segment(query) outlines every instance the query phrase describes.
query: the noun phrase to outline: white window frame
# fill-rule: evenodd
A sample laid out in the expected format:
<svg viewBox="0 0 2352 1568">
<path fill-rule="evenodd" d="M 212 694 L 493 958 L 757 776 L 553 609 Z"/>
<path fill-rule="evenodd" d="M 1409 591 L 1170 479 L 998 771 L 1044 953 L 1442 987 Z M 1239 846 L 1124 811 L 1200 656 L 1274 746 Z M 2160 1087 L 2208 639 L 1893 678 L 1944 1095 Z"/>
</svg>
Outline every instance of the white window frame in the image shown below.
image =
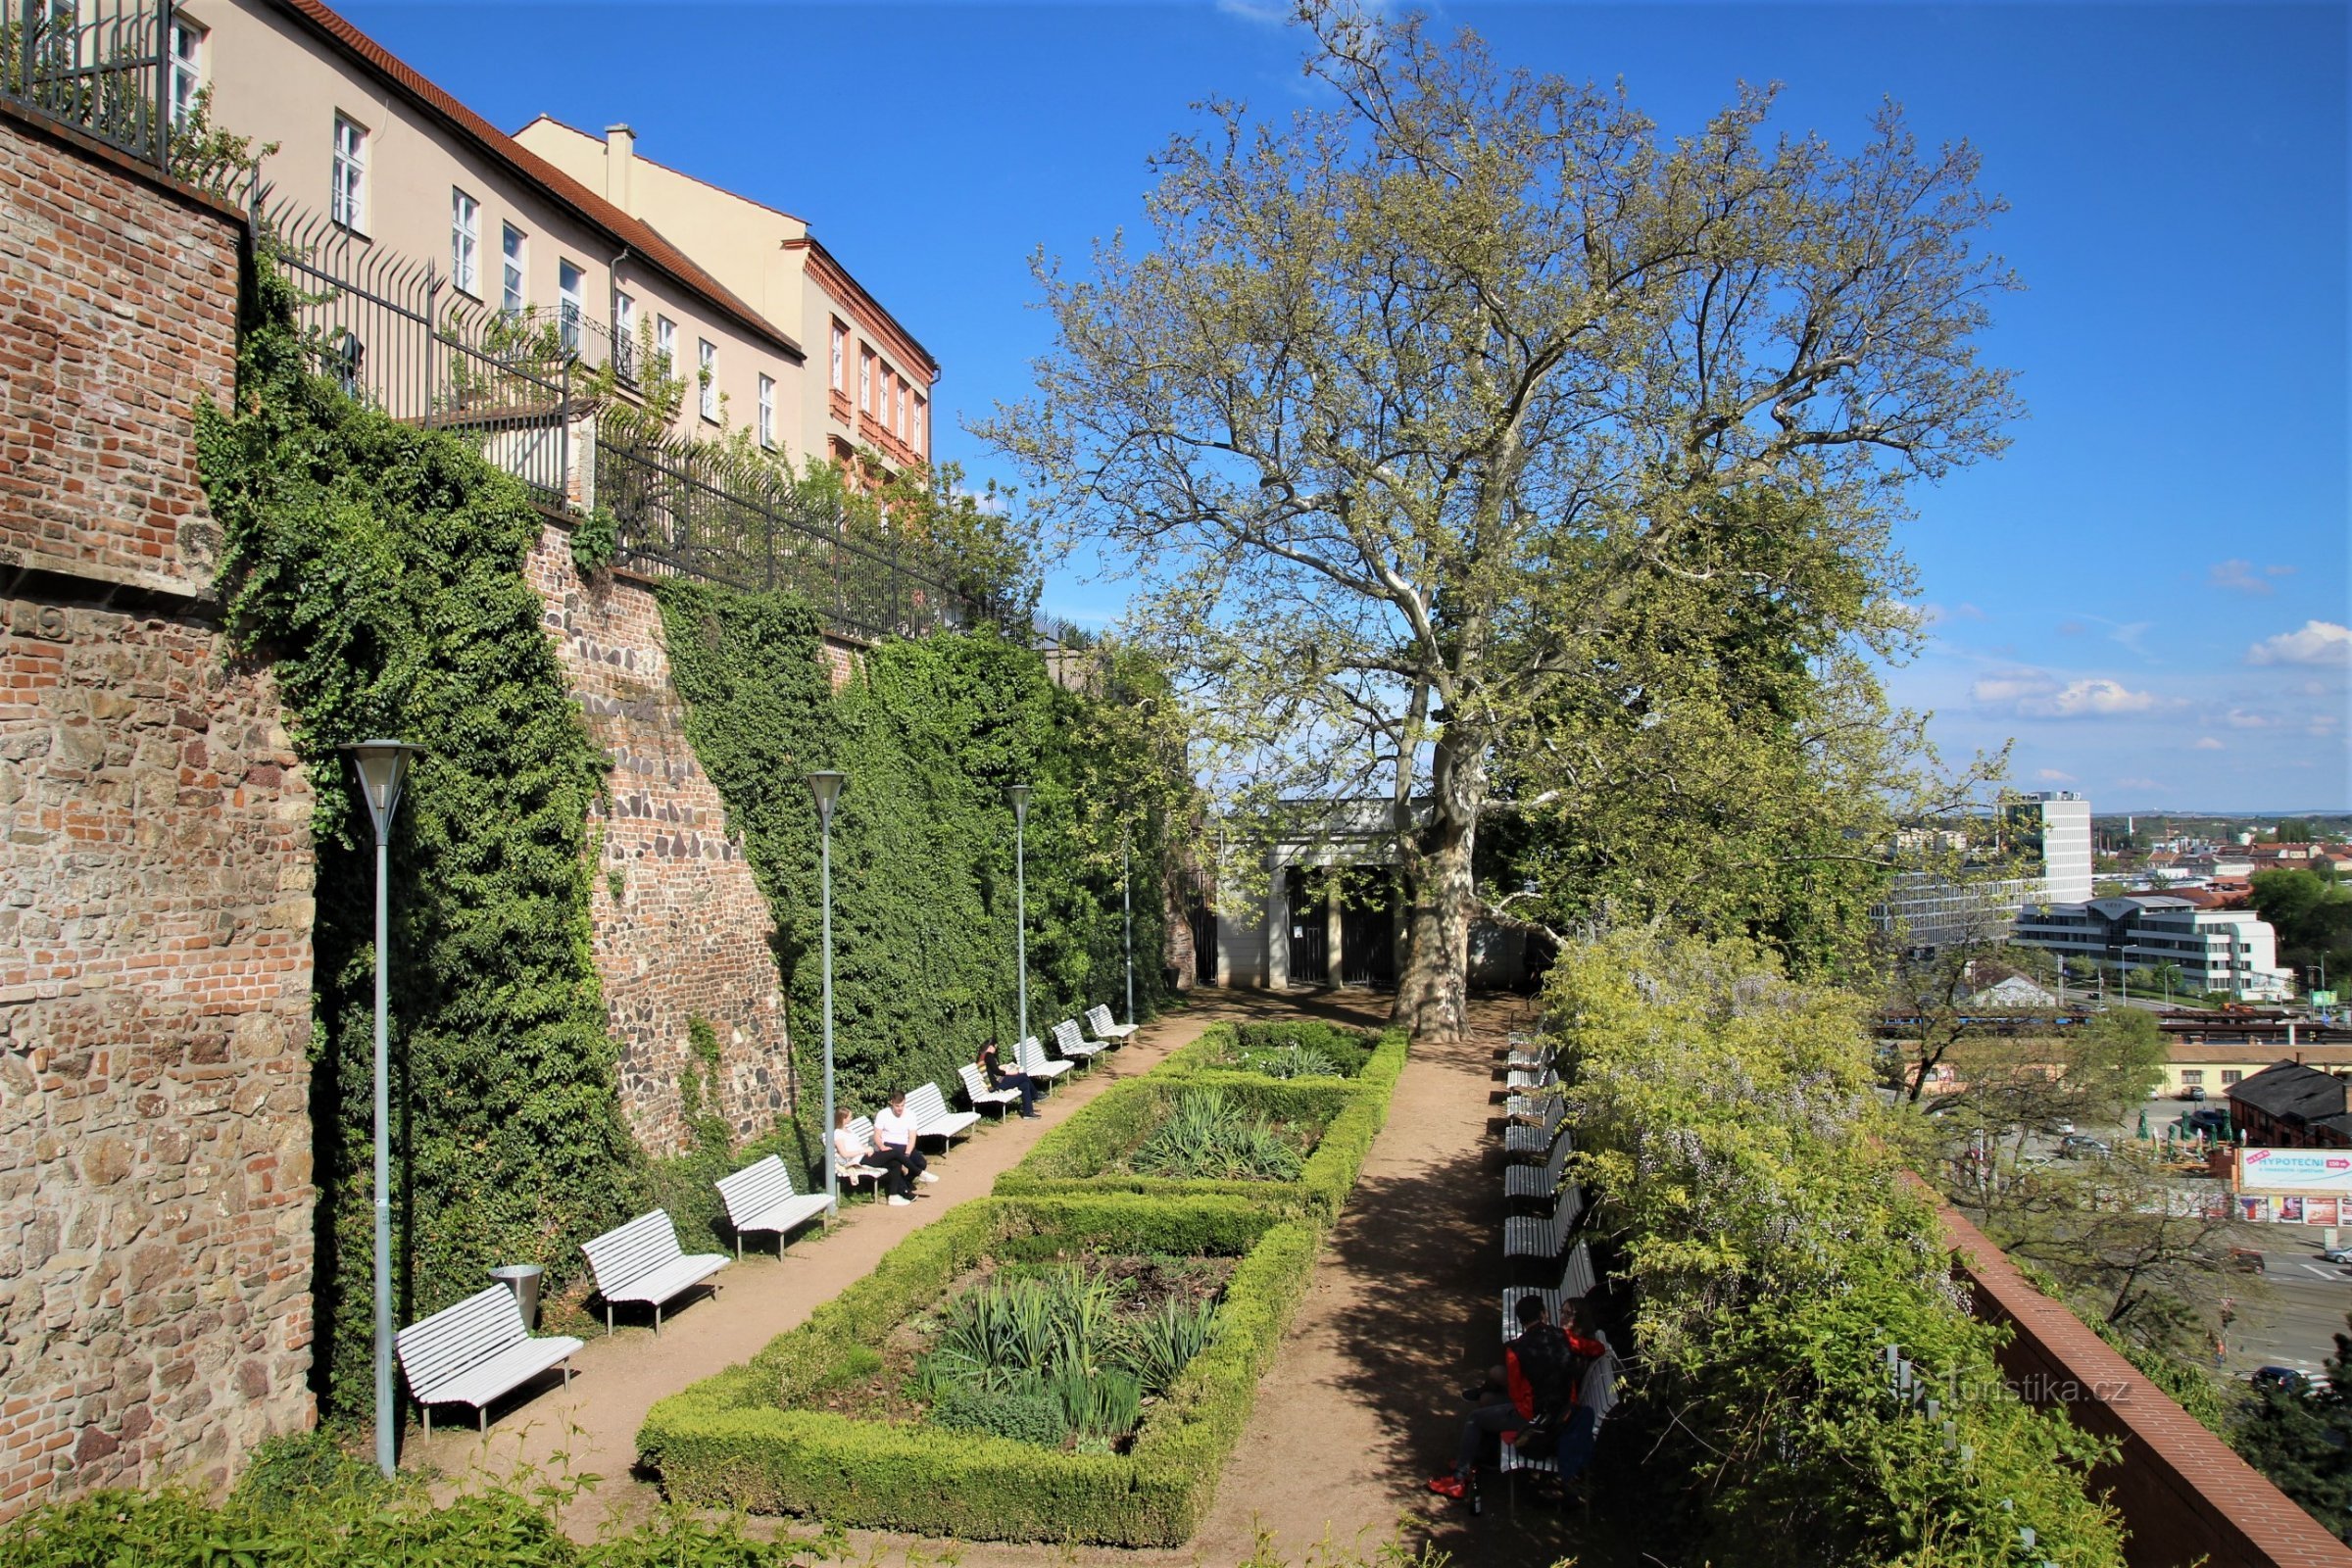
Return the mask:
<svg viewBox="0 0 2352 1568">
<path fill-rule="evenodd" d="M 774 427 L 774 378 L 761 373 L 758 379 L 758 437 L 761 448 L 772 450 L 775 446 Z"/>
<path fill-rule="evenodd" d="M 559 258 L 559 336 L 564 349 L 575 354 L 582 348 L 586 272 L 583 267 L 566 259 Z"/>
<path fill-rule="evenodd" d="M 699 390 L 699 413 L 704 420 L 715 423 L 718 419 L 718 395 L 716 362 L 717 349 L 715 344 L 707 338 L 700 338 L 698 342 L 698 356 L 697 378 Z"/>
<path fill-rule="evenodd" d="M 519 314 L 528 309 L 527 272 L 527 234 L 513 223 L 502 223 L 502 283 L 501 310 L 513 314 Z"/>
<path fill-rule="evenodd" d="M 626 292 L 616 289 L 612 291 L 613 362 L 625 381 L 634 382 L 637 376 L 637 318 L 634 298 Z"/>
<path fill-rule="evenodd" d="M 184 126 L 193 115 L 196 101 L 204 89 L 203 59 L 207 30 L 187 18 L 175 16 L 172 22 L 170 36 L 172 106 L 172 122 L 175 128 Z"/>
<path fill-rule="evenodd" d="M 480 298 L 479 252 L 480 205 L 478 200 L 459 187 L 452 186 L 452 280 L 455 287 L 475 298 Z"/>
<path fill-rule="evenodd" d="M 927 432 L 928 401 L 923 393 L 916 391 L 913 395 L 913 409 L 910 421 L 912 430 L 909 441 L 918 455 L 927 456 L 928 448 Z"/>
<path fill-rule="evenodd" d="M 859 411 L 870 415 L 875 359 L 870 349 L 860 345 L 858 365 L 858 398 Z"/>
<path fill-rule="evenodd" d="M 367 233 L 367 126 L 339 111 L 334 115 L 330 181 L 330 220 L 356 233 Z"/>
<path fill-rule="evenodd" d="M 830 389 L 847 397 L 847 353 L 848 329 L 844 323 L 835 318 L 831 323 L 830 373 Z"/>
<path fill-rule="evenodd" d="M 665 316 L 657 315 L 655 332 L 655 351 L 662 370 L 666 374 L 675 374 L 676 358 L 675 351 L 676 323 Z"/>
</svg>

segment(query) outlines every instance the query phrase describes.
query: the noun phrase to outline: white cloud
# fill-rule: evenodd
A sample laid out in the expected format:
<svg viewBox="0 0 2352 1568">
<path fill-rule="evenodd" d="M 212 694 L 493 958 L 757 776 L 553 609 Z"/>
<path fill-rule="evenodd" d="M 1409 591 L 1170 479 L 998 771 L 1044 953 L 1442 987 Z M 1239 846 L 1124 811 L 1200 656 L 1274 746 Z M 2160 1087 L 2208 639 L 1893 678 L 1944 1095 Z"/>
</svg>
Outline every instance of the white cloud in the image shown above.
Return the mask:
<svg viewBox="0 0 2352 1568">
<path fill-rule="evenodd" d="M 2077 776 L 2054 768 L 2042 768 L 2036 774 L 2037 781 L 2064 784 L 2079 782 Z"/>
<path fill-rule="evenodd" d="M 2198 739 L 2194 744 L 2193 749 L 2200 751 L 2221 751 L 2226 749 L 2223 742 L 2213 737 L 2208 736 Z"/>
<path fill-rule="evenodd" d="M 2248 663 L 2259 665 L 2289 664 L 2320 666 L 2352 666 L 2352 627 L 2315 619 L 2298 630 L 2267 638 L 2249 648 L 2246 658 Z"/>
<path fill-rule="evenodd" d="M 2299 568 L 2293 564 L 2270 564 L 2263 568 L 2266 575 L 2275 576 L 2286 576 L 2295 574 Z"/>
<path fill-rule="evenodd" d="M 2000 705 L 2047 695 L 2059 690 L 2059 683 L 2045 672 L 2030 669 L 2000 670 L 1979 679 L 1971 686 L 1971 697 L 1981 705 Z"/>
<path fill-rule="evenodd" d="M 2107 716 L 2151 711 L 2159 703 L 2152 693 L 2132 691 L 2117 681 L 2103 677 L 2071 681 L 2062 689 L 2047 695 L 2025 698 L 2018 703 L 2017 710 L 2023 716 L 2051 717 Z"/>
<path fill-rule="evenodd" d="M 2209 584 L 2218 588 L 2266 596 L 2273 592 L 2272 586 L 2256 575 L 2254 565 L 2249 560 L 2231 559 L 2213 564 L 2209 569 Z"/>
<path fill-rule="evenodd" d="M 2270 727 L 2273 721 L 2265 715 L 2251 711 L 2241 707 L 2231 708 L 2224 720 L 2230 727 L 2243 729 L 2256 729 Z"/>
<path fill-rule="evenodd" d="M 1950 612 L 1954 618 L 1981 622 L 1988 618 L 1985 612 L 1972 603 L 1963 603 Z"/>
</svg>

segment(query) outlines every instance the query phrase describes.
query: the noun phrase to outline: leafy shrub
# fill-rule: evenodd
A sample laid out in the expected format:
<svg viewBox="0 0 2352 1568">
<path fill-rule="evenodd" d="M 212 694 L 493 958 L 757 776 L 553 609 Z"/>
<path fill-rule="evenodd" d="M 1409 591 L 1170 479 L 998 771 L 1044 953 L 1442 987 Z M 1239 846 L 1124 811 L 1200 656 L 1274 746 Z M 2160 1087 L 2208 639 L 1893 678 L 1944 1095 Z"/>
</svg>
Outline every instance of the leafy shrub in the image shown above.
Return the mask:
<svg viewBox="0 0 2352 1568">
<path fill-rule="evenodd" d="M 1091 1373 L 1105 1364 L 1117 1342 L 1112 1290 L 1100 1273 L 1067 1267 L 1051 1276 L 989 1283 L 966 1293 L 952 1304 L 924 1369 L 926 1380 L 963 1382 L 986 1389 L 1011 1388 L 1068 1371 Z"/>
<path fill-rule="evenodd" d="M 1314 1018 L 1248 1023 L 1219 1023 L 1209 1026 L 1198 1040 L 1172 1054 L 1162 1065 L 1164 1071 L 1181 1074 L 1226 1069 L 1279 1076 L 1260 1063 L 1277 1065 L 1304 1057 L 1330 1063 L 1323 1074 L 1355 1079 L 1362 1074 L 1389 1032 L 1347 1027 Z"/>
<path fill-rule="evenodd" d="M 1241 1070 L 1280 1079 L 1310 1077 L 1342 1076 L 1341 1069 L 1336 1059 L 1318 1048 L 1306 1046 L 1288 1046 L 1276 1048 L 1242 1048 L 1236 1054 L 1236 1065 Z"/>
<path fill-rule="evenodd" d="M 952 1431 L 971 1432 L 1046 1446 L 1059 1446 L 1070 1431 L 1070 1421 L 1060 1397 L 1033 1381 L 1025 1387 L 998 1390 L 975 1386 L 951 1386 L 941 1391 L 928 1416 L 933 1423 Z"/>
<path fill-rule="evenodd" d="M 1187 1090 L 1177 1098 L 1171 1113 L 1128 1157 L 1129 1167 L 1140 1174 L 1177 1179 L 1290 1181 L 1297 1179 L 1303 1163 L 1298 1149 L 1261 1114 L 1254 1114 L 1218 1088 Z"/>
<path fill-rule="evenodd" d="M 236 1488 L 236 1496 L 263 1512 L 312 1502 L 374 1495 L 384 1490 L 386 1482 L 376 1467 L 346 1450 L 328 1430 L 318 1430 L 270 1439 L 257 1446 Z"/>
<path fill-rule="evenodd" d="M 830 1523 L 979 1539 L 1073 1541 L 1134 1545 L 1179 1545 L 1193 1534 L 1254 1401 L 1255 1387 L 1309 1281 L 1320 1230 L 1242 1200 L 1083 1195 L 1066 1198 L 969 1201 L 892 1250 L 874 1271 L 752 1359 L 655 1405 L 639 1435 L 639 1449 L 673 1499 L 816 1516 Z M 1147 1411 L 1126 1453 L 1103 1452 L 1098 1441 L 1069 1451 L 920 1423 L 866 1422 L 827 1411 L 782 1407 L 857 1346 L 879 1347 L 907 1315 L 925 1309 L 962 1273 L 983 1262 L 1105 1248 L 1131 1252 L 1238 1256 L 1208 1342 Z"/>
</svg>

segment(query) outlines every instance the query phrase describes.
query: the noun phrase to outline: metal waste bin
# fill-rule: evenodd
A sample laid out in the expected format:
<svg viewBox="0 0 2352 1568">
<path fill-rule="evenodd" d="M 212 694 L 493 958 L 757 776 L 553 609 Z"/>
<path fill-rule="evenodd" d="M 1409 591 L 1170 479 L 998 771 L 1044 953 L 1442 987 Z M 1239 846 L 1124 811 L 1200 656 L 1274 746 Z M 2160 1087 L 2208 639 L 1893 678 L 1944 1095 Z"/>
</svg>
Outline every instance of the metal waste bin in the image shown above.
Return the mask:
<svg viewBox="0 0 2352 1568">
<path fill-rule="evenodd" d="M 492 1278 L 507 1286 L 514 1293 L 526 1329 L 535 1332 L 540 1285 L 544 1270 L 541 1265 L 523 1264 L 495 1267 L 489 1271 Z"/>
</svg>

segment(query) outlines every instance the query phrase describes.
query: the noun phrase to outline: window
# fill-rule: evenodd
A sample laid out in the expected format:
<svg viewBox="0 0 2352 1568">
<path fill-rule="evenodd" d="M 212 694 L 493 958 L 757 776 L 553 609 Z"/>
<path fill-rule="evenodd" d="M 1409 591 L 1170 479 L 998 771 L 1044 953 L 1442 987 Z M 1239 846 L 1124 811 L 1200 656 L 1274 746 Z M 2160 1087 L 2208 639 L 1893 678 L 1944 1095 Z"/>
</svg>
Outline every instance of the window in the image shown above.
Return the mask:
<svg viewBox="0 0 2352 1568">
<path fill-rule="evenodd" d="M 502 235 L 502 310 L 512 314 L 520 314 L 526 307 L 525 270 L 525 235 L 512 224 L 504 224 Z"/>
<path fill-rule="evenodd" d="M 896 432 L 903 442 L 907 436 L 908 388 L 905 381 L 894 378 L 894 414 Z"/>
<path fill-rule="evenodd" d="M 612 363 L 621 380 L 634 383 L 636 377 L 637 320 L 634 300 L 629 294 L 615 290 L 612 297 Z"/>
<path fill-rule="evenodd" d="M 584 271 L 580 267 L 566 260 L 559 260 L 559 326 L 561 341 L 567 352 L 577 354 L 581 346 L 584 312 Z"/>
<path fill-rule="evenodd" d="M 774 429 L 774 379 L 762 373 L 758 380 L 758 437 L 761 447 L 771 449 L 775 446 Z"/>
<path fill-rule="evenodd" d="M 364 232 L 366 216 L 366 129 L 342 115 L 335 116 L 330 195 L 330 220 L 349 229 Z"/>
<path fill-rule="evenodd" d="M 674 374 L 676 327 L 674 321 L 664 316 L 656 316 L 655 348 L 659 368 L 666 374 Z"/>
<path fill-rule="evenodd" d="M 174 128 L 184 126 L 195 112 L 196 100 L 203 87 L 202 71 L 202 52 L 205 30 L 183 19 L 173 19 L 170 34 L 172 69 L 172 118 Z"/>
<path fill-rule="evenodd" d="M 924 396 L 918 392 L 913 395 L 912 432 L 908 439 L 919 455 L 926 455 L 928 450 L 927 423 L 928 405 Z"/>
<path fill-rule="evenodd" d="M 456 287 L 468 295 L 479 296 L 478 243 L 479 210 L 477 201 L 463 190 L 452 187 L 452 278 Z"/>
<path fill-rule="evenodd" d="M 714 422 L 718 419 L 719 405 L 715 367 L 716 348 L 709 339 L 698 339 L 698 379 L 700 387 L 700 413 L 703 419 Z"/>
<path fill-rule="evenodd" d="M 2241 1081 L 2242 1069 L 2223 1069 L 2221 1075 L 2223 1085 L 2229 1086 L 2234 1085 Z"/>
<path fill-rule="evenodd" d="M 870 412 L 872 404 L 872 386 L 874 367 L 874 356 L 861 346 L 859 351 L 858 402 L 860 410 Z"/>
<path fill-rule="evenodd" d="M 2204 1069 L 2190 1068 L 2183 1068 L 2180 1072 L 2180 1079 L 2183 1087 L 2203 1086 L 2204 1078 Z"/>
<path fill-rule="evenodd" d="M 831 321 L 829 384 L 832 391 L 846 394 L 846 354 L 847 326 L 837 318 Z"/>
</svg>

